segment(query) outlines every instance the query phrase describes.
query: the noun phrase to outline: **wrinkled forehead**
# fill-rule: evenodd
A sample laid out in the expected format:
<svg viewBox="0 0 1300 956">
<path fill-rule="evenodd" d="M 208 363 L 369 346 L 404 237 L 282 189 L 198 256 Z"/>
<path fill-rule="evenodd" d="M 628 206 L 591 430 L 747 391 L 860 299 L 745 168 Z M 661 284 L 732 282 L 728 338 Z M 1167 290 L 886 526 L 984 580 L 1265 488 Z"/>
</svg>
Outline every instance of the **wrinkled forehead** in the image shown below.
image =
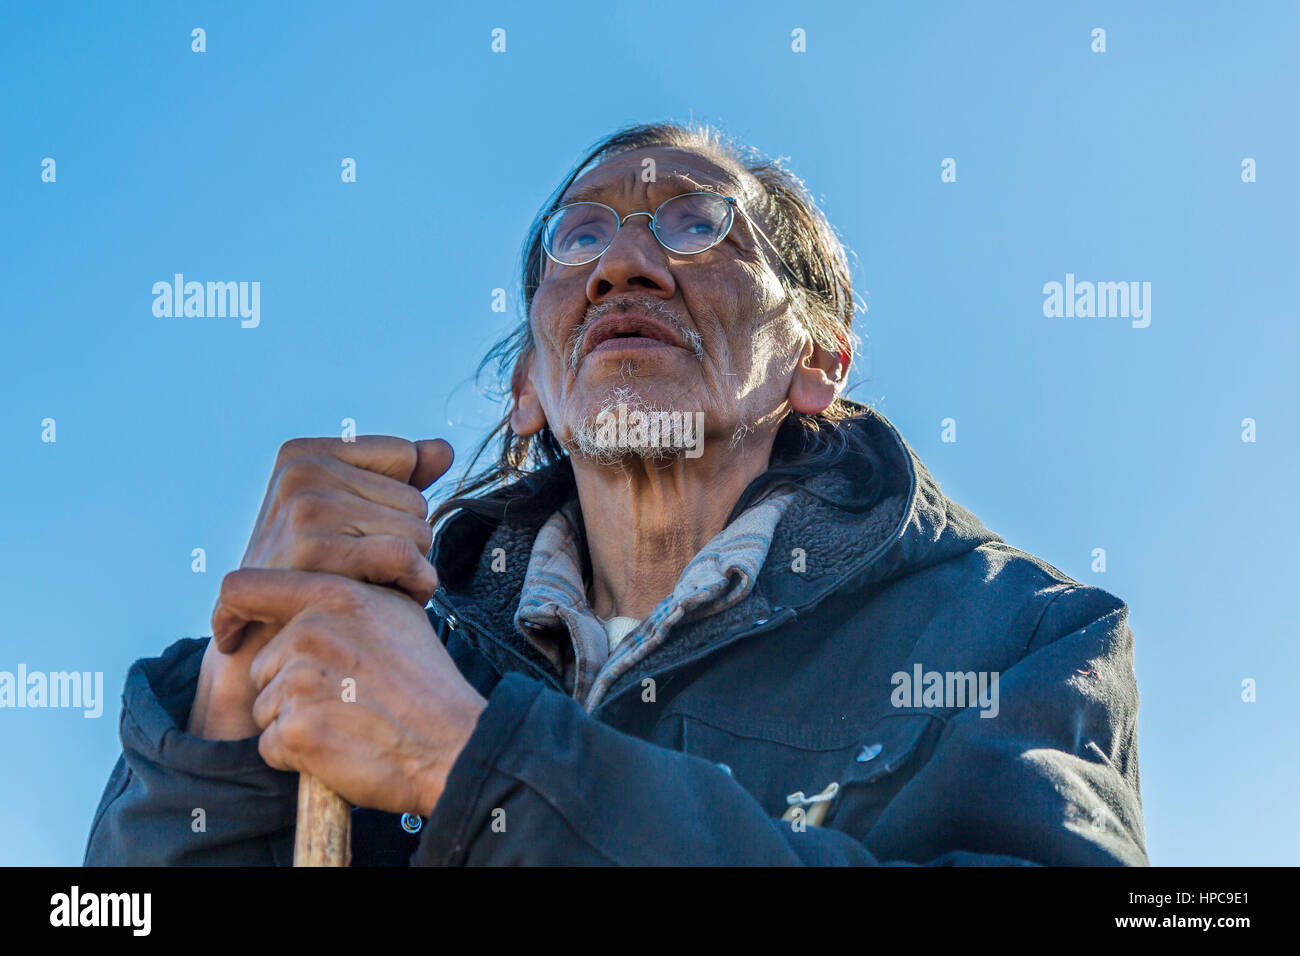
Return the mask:
<svg viewBox="0 0 1300 956">
<path fill-rule="evenodd" d="M 750 197 L 758 186 L 753 176 L 738 166 L 692 151 L 674 148 L 646 147 L 621 153 L 589 168 L 566 191 L 560 202 L 599 201 L 610 205 L 612 200 L 631 200 L 635 197 L 648 196 L 660 201 L 676 194 L 698 190 L 709 190 L 741 198 Z"/>
</svg>

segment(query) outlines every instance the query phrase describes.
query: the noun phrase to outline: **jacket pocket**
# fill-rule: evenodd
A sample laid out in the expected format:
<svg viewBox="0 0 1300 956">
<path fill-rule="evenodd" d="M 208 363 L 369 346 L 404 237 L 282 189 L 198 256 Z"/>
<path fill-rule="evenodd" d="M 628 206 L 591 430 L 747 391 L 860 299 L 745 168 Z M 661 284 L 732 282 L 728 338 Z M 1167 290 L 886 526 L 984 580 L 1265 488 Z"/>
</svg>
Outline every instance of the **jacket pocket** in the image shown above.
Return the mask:
<svg viewBox="0 0 1300 956">
<path fill-rule="evenodd" d="M 847 767 L 839 778 L 839 789 L 827 813 L 824 825 L 862 838 L 871 828 L 890 801 L 911 779 L 928 758 L 942 729 L 943 721 L 933 714 L 892 714 L 878 719 L 855 747 Z"/>
<path fill-rule="evenodd" d="M 768 724 L 750 720 L 726 728 L 681 712 L 676 712 L 660 724 L 659 732 L 650 737 L 653 742 L 714 763 L 757 799 L 767 812 L 778 818 L 788 809 L 788 796 L 797 791 L 816 795 L 831 782 L 840 779 L 837 774 L 844 764 L 848 747 L 859 735 L 840 728 L 828 728 L 822 734 L 817 726 Z"/>
</svg>

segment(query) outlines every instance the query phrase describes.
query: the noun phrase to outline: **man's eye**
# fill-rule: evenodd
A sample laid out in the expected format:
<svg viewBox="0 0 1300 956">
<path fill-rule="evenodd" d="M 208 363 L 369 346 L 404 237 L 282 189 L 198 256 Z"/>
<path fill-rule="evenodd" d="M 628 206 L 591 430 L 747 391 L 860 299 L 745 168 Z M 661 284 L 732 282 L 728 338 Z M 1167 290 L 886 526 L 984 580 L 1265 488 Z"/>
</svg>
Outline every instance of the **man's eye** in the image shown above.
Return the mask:
<svg viewBox="0 0 1300 956">
<path fill-rule="evenodd" d="M 555 247 L 560 250 L 567 251 L 573 251 L 601 244 L 607 240 L 608 227 L 596 221 L 575 222 L 561 229 L 555 240 Z"/>
</svg>

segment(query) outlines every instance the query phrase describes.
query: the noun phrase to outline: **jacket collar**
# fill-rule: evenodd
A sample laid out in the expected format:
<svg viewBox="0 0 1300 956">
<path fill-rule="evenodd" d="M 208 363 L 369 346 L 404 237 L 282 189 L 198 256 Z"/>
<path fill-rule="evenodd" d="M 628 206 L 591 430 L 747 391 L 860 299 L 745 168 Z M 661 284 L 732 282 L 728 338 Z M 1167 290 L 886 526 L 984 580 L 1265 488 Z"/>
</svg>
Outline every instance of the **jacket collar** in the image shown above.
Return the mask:
<svg viewBox="0 0 1300 956">
<path fill-rule="evenodd" d="M 879 588 L 890 580 L 952 558 L 998 538 L 969 511 L 947 498 L 910 446 L 882 413 L 852 402 L 856 416 L 847 427 L 863 428 L 883 475 L 878 504 L 863 513 L 852 513 L 832 504 L 866 479 L 869 466 L 854 457 L 807 480 L 779 523 L 756 587 L 743 601 L 718 614 L 682 627 L 631 680 L 637 679 L 647 668 L 664 669 L 708 652 L 746 634 L 772 626 L 783 615 L 803 614 L 833 593 Z M 529 670 L 560 685 L 553 663 L 517 632 L 514 620 L 533 544 L 544 520 L 494 522 L 460 510 L 447 519 L 436 538 L 432 557 L 442 585 L 432 603 L 439 612 L 463 622 L 471 632 L 470 640 L 502 670 Z M 613 699 L 621 688 L 612 687 L 607 699 Z"/>
</svg>

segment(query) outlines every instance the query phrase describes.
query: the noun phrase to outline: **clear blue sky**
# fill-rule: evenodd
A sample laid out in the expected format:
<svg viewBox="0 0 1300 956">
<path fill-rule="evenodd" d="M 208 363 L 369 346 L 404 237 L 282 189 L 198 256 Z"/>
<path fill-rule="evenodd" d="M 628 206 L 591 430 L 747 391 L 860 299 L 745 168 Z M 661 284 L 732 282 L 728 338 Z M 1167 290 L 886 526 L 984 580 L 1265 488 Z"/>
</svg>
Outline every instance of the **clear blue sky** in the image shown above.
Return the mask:
<svg viewBox="0 0 1300 956">
<path fill-rule="evenodd" d="M 516 317 L 515 259 L 527 222 L 582 148 L 618 125 L 661 118 L 710 120 L 765 151 L 790 157 L 859 259 L 856 279 L 870 301 L 855 397 L 874 403 L 897 424 L 947 491 L 1010 542 L 1131 604 L 1141 696 L 1140 761 L 1150 857 L 1157 864 L 1296 863 L 1297 726 L 1289 675 L 1300 671 L 1295 612 L 1298 466 L 1297 332 L 1297 8 L 1296 4 L 794 4 L 686 2 L 474 5 L 464 14 L 435 4 L 5 3 L 0 11 L 0 307 L 6 341 L 1 353 L 0 669 L 103 671 L 108 702 L 99 720 L 66 710 L 0 710 L 0 863 L 79 863 L 93 810 L 117 754 L 118 696 L 128 664 L 184 636 L 206 636 L 218 582 L 240 560 L 278 444 L 293 436 L 337 433 L 345 416 L 363 431 L 449 439 L 464 456 L 497 412 L 469 381 L 476 360 Z M 151 287 L 180 271 L 190 279 L 260 281 L 262 320 L 155 318 Z M 1078 280 L 1151 282 L 1151 322 L 1043 316 L 1043 284 Z M 495 287 L 510 289 L 510 314 L 491 311 Z M 356 158 L 357 183 L 340 182 L 342 158 Z M 192 28 L 206 29 L 207 53 L 191 53 Z M 207 574 L 190 571 L 194 547 L 206 548 Z M 1243 158 L 1256 159 L 1258 182 L 1242 183 Z M 489 50 L 494 27 L 506 29 L 506 53 Z M 944 158 L 956 159 L 957 182 L 940 182 Z M 941 441 L 941 420 L 956 419 L 957 442 Z M 57 442 L 41 442 L 42 419 L 55 418 Z M 807 53 L 791 52 L 792 29 L 805 29 Z M 1106 29 L 1106 53 L 1091 52 L 1094 27 Z M 1245 417 L 1257 421 L 1257 442 L 1240 440 Z M 56 182 L 40 181 L 44 158 L 56 160 Z M 1241 701 L 1245 678 L 1257 681 L 1257 702 Z M 1105 574 L 1090 569 L 1096 547 L 1107 551 Z"/>
</svg>

